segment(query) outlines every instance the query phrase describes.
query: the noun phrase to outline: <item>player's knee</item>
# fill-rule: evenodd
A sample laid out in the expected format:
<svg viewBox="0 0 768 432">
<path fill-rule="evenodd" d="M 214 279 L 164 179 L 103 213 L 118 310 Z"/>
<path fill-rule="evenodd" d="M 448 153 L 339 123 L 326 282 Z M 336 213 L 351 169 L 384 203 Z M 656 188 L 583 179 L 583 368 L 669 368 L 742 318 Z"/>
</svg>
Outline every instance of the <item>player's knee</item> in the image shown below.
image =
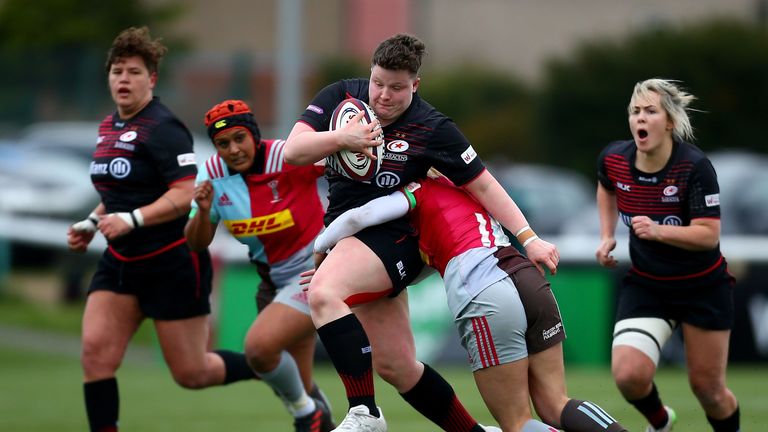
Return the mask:
<svg viewBox="0 0 768 432">
<path fill-rule="evenodd" d="M 725 385 L 721 380 L 705 375 L 691 376 L 689 379 L 690 388 L 702 405 L 706 407 L 717 407 L 727 398 L 727 391 Z"/>
<path fill-rule="evenodd" d="M 265 373 L 271 371 L 279 364 L 281 352 L 282 350 L 276 348 L 265 342 L 263 343 L 250 343 L 246 345 L 244 353 L 249 364 L 252 369 L 260 373 Z"/>
<path fill-rule="evenodd" d="M 172 369 L 172 375 L 175 382 L 180 386 L 184 388 L 193 390 L 205 388 L 207 385 L 207 380 L 204 371 L 197 370 L 192 368 L 177 369 Z"/>
<path fill-rule="evenodd" d="M 120 366 L 122 359 L 120 353 L 121 351 L 94 341 L 83 339 L 81 351 L 81 365 L 86 377 L 109 375 L 114 373 Z"/>
<path fill-rule="evenodd" d="M 630 391 L 634 389 L 645 387 L 650 383 L 653 378 L 653 370 L 646 367 L 636 361 L 625 361 L 613 361 L 611 370 L 615 381 L 620 390 L 625 391 Z"/>
</svg>

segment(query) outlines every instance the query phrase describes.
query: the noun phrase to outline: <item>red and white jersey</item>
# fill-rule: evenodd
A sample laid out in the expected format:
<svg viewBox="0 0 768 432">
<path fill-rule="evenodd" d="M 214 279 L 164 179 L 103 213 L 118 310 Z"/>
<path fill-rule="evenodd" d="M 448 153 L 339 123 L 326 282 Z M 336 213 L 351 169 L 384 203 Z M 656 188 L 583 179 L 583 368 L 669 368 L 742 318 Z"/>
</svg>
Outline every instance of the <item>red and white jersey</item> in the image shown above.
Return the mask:
<svg viewBox="0 0 768 432">
<path fill-rule="evenodd" d="M 442 177 L 438 179 L 427 179 L 409 184 L 403 189 L 411 202 L 411 218 L 413 225 L 419 230 L 420 248 L 425 262 L 443 274 L 448 263 L 452 259 L 473 248 L 490 248 L 494 250 L 498 247 L 510 245 L 509 239 L 503 231 L 499 223 L 489 215 L 483 207 L 463 190 L 451 184 L 449 180 Z"/>
<path fill-rule="evenodd" d="M 210 179 L 214 190 L 214 198 L 211 210 L 211 220 L 215 223 L 221 222 L 236 239 L 249 247 L 250 260 L 261 262 L 271 266 L 270 276 L 279 287 L 282 280 L 292 277 L 305 270 L 307 258 L 311 256 L 313 240 L 323 227 L 324 211 L 317 190 L 317 178 L 323 175 L 324 168 L 317 166 L 296 166 L 285 163 L 283 159 L 284 140 L 262 140 L 251 173 L 243 174 L 229 171 L 224 161 L 217 154 L 210 157 L 198 170 L 197 183 Z"/>
</svg>

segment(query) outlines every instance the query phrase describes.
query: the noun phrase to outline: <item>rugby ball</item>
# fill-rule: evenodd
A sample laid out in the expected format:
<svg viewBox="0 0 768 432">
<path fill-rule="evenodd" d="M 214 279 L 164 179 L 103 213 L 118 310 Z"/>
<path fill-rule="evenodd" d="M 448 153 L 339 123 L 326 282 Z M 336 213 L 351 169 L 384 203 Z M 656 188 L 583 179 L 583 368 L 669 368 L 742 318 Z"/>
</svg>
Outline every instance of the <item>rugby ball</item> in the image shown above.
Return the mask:
<svg viewBox="0 0 768 432">
<path fill-rule="evenodd" d="M 373 178 L 380 171 L 384 150 L 384 138 L 383 131 L 379 128 L 380 134 L 379 145 L 371 148 L 372 153 L 376 156 L 376 160 L 369 159 L 364 153 L 347 150 L 341 150 L 326 157 L 327 164 L 335 171 L 348 178 L 359 181 L 367 181 Z M 334 130 L 344 127 L 361 111 L 365 113 L 359 123 L 368 124 L 377 119 L 375 113 L 365 102 L 354 98 L 348 98 L 341 102 L 334 110 L 330 122 L 329 129 Z"/>
</svg>

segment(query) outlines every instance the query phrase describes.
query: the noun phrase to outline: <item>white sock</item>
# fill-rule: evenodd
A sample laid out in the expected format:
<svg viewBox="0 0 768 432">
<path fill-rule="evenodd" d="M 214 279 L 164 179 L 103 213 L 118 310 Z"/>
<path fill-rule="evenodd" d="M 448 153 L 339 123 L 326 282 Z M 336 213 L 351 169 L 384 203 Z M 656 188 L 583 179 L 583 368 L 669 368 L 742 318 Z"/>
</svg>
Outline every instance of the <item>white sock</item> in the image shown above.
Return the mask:
<svg viewBox="0 0 768 432">
<path fill-rule="evenodd" d="M 258 374 L 262 380 L 270 386 L 280 398 L 293 417 L 301 417 L 312 413 L 315 409 L 315 404 L 313 399 L 308 396 L 304 388 L 296 363 L 289 353 L 283 351 L 278 366 L 270 372 Z"/>
</svg>

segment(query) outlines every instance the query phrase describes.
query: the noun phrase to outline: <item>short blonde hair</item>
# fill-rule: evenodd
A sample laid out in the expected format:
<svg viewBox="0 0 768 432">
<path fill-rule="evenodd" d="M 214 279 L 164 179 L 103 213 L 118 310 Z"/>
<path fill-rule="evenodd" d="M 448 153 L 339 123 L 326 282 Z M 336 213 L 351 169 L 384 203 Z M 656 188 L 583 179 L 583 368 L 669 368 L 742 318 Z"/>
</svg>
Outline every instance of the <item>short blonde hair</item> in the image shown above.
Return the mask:
<svg viewBox="0 0 768 432">
<path fill-rule="evenodd" d="M 662 107 L 666 112 L 670 118 L 674 126 L 673 131 L 673 136 L 677 141 L 686 140 L 690 141 L 694 140 L 693 128 L 688 115 L 688 106 L 696 97 L 684 91 L 676 84 L 678 81 L 655 78 L 641 81 L 635 85 L 628 108 L 630 114 L 637 98 L 647 98 L 651 92 L 659 94 Z"/>
</svg>

